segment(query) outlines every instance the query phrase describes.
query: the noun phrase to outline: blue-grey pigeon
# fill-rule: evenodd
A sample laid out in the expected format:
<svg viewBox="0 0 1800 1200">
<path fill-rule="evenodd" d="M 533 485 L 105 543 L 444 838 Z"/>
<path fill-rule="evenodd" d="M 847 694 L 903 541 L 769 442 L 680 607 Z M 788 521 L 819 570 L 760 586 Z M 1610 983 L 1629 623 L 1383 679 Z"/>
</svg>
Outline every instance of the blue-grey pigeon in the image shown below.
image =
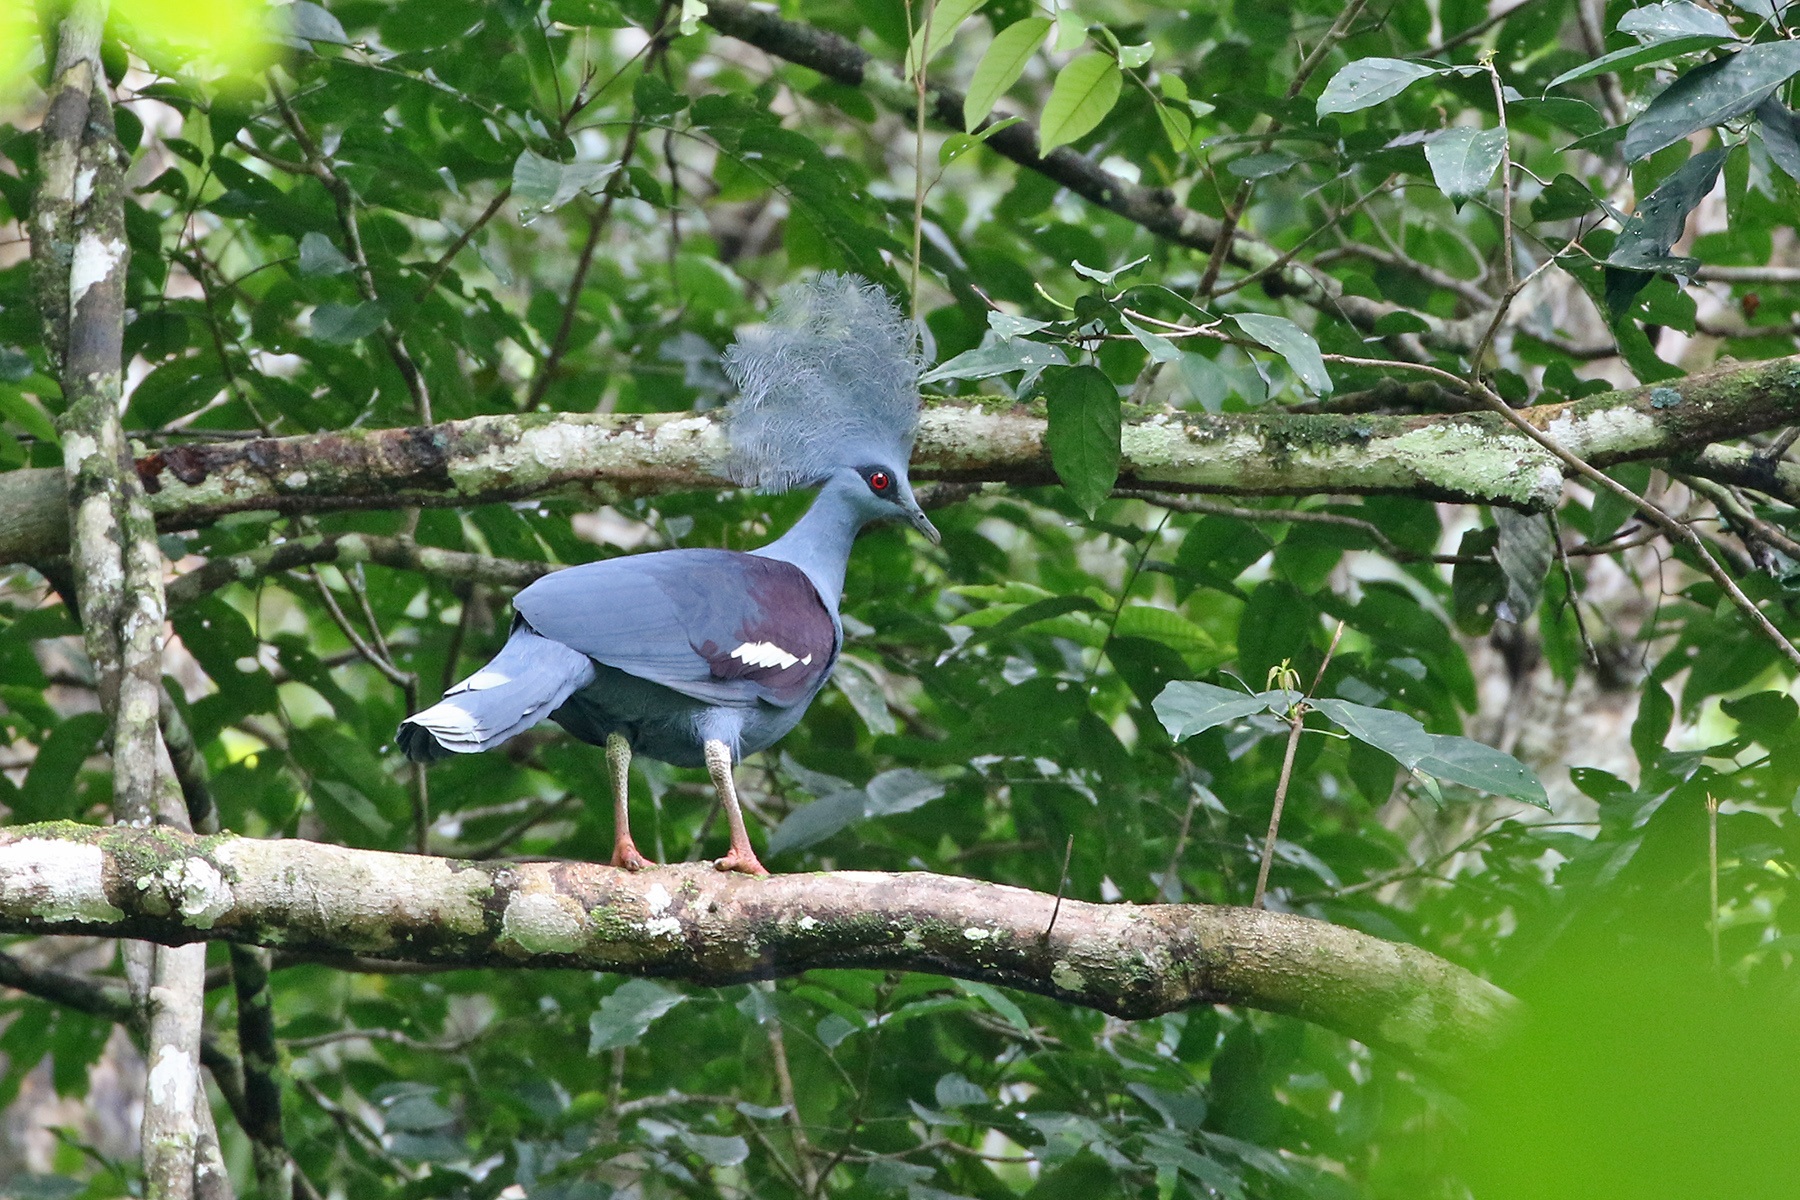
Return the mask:
<svg viewBox="0 0 1800 1200">
<path fill-rule="evenodd" d="M 768 490 L 817 485 L 821 492 L 791 531 L 754 552 L 683 548 L 615 558 L 556 571 L 518 593 L 509 641 L 492 661 L 400 726 L 397 743 L 414 762 L 488 750 L 549 717 L 581 740 L 606 747 L 615 804 L 614 866 L 635 870 L 650 865 L 633 843 L 627 818 L 628 770 L 633 752 L 681 766 L 707 766 L 730 825 L 730 849 L 718 868 L 765 875 L 747 836 L 732 777 L 734 763 L 773 744 L 795 726 L 832 672 L 843 637 L 838 611 L 851 546 L 865 524 L 904 518 L 935 542 L 939 537 L 909 487 L 908 464 L 919 411 L 917 344 L 913 327 L 879 288 L 854 276 L 826 274 L 783 290 L 768 326 L 738 339 L 723 361 L 740 394 L 727 410 L 728 474 L 739 483 Z"/>
</svg>

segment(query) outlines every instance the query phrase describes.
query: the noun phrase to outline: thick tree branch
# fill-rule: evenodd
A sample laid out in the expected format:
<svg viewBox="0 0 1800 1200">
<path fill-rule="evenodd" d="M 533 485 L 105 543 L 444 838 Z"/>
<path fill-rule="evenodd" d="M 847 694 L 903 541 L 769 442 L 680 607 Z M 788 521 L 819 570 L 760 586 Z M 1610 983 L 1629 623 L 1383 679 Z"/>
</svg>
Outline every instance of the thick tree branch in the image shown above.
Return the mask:
<svg viewBox="0 0 1800 1200">
<path fill-rule="evenodd" d="M 1289 914 L 1196 905 L 1104 905 L 1064 900 L 1051 937 L 1046 938 L 1053 897 L 979 881 L 926 874 L 842 872 L 749 879 L 689 863 L 632 874 L 608 867 L 573 863 L 474 863 L 315 844 L 54 823 L 0 830 L 0 931 L 142 937 L 171 945 L 213 940 L 481 967 L 567 967 L 679 978 L 713 986 L 837 966 L 923 970 L 1014 987 L 1135 1019 L 1210 1002 L 1238 1004 L 1301 1017 L 1426 1064 L 1447 1068 L 1496 1042 L 1515 1003 L 1503 991 L 1424 951 Z"/>
<path fill-rule="evenodd" d="M 718 467 L 724 439 L 713 417 L 693 414 L 619 415 L 534 414 L 475 418 L 433 426 L 186 445 L 154 451 L 137 462 L 162 529 L 195 528 L 231 512 L 262 510 L 290 513 L 489 503 L 564 494 L 602 500 L 731 486 Z M 1170 413 L 1126 424 L 1119 486 L 1244 495 L 1387 494 L 1536 508 L 1553 505 L 1568 467 L 1493 413 L 1390 415 Z M 1800 408 L 1800 358 L 1786 358 L 1520 411 L 1521 416 L 1594 466 L 1696 453 L 1711 443 L 1787 426 Z M 1055 480 L 1044 442 L 1045 421 L 1020 409 L 998 412 L 944 405 L 925 412 L 914 457 L 917 478 L 1041 485 Z M 22 470 L 0 474 L 0 562 L 42 561 L 65 551 L 68 535 L 58 471 Z"/>
</svg>

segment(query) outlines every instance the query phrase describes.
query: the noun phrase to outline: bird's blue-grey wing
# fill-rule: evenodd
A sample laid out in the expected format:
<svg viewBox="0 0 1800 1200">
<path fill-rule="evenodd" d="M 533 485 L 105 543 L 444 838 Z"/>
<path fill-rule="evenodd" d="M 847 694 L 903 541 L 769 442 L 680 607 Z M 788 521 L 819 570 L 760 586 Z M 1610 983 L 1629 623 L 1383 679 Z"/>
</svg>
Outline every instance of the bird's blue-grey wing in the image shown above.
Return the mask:
<svg viewBox="0 0 1800 1200">
<path fill-rule="evenodd" d="M 836 622 L 803 572 L 790 563 L 729 551 L 696 549 L 622 557 L 560 571 L 532 584 L 515 598 L 515 609 L 531 630 L 600 662 L 709 703 L 748 705 L 760 700 L 787 706 L 809 698 L 832 665 L 838 643 Z"/>
</svg>

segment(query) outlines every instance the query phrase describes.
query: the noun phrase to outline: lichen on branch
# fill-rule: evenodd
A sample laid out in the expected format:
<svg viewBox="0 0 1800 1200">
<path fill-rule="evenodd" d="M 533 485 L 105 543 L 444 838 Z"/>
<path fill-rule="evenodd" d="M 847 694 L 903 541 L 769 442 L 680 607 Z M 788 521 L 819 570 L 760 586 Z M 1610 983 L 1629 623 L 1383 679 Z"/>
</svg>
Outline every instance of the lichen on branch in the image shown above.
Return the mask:
<svg viewBox="0 0 1800 1200">
<path fill-rule="evenodd" d="M 1298 1016 L 1424 1064 L 1447 1068 L 1497 1043 L 1515 1003 L 1505 992 L 1427 951 L 1300 916 L 1233 907 L 1088 903 L 1064 898 L 1052 925 L 1055 897 L 1013 887 L 925 873 L 831 872 L 752 879 L 691 863 L 636 873 L 583 863 L 480 863 L 305 843 L 57 823 L 0 830 L 0 932 L 125 936 L 172 944 L 221 939 L 307 953 L 358 954 L 471 967 L 576 967 L 719 985 L 845 967 L 919 970 L 1013 987 L 1134 1019 L 1203 1004 L 1227 1003 Z"/>
</svg>

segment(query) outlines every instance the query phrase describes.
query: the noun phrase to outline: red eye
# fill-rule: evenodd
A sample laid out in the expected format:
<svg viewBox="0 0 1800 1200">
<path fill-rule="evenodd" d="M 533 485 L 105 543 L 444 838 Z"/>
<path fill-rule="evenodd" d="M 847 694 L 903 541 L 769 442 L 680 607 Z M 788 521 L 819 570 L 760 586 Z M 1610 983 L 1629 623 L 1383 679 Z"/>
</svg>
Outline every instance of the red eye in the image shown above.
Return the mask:
<svg viewBox="0 0 1800 1200">
<path fill-rule="evenodd" d="M 868 483 L 872 490 L 879 492 L 885 492 L 890 488 L 892 481 L 888 473 L 878 470 L 870 473 L 868 477 Z"/>
</svg>

